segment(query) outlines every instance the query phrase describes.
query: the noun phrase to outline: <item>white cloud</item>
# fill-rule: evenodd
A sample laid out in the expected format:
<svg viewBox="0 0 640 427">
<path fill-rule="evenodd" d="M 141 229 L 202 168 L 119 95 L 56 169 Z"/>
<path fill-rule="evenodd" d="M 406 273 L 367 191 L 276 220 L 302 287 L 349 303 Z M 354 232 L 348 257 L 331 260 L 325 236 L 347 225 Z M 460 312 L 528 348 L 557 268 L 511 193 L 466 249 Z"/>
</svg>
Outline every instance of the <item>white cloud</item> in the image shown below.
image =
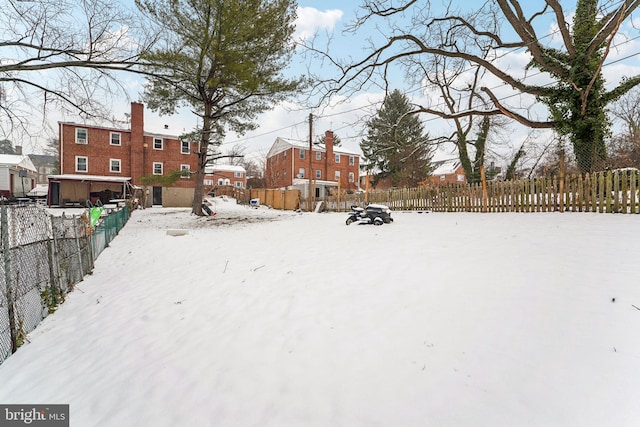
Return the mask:
<svg viewBox="0 0 640 427">
<path fill-rule="evenodd" d="M 294 35 L 294 40 L 301 40 L 303 41 L 311 37 L 320 30 L 331 32 L 334 30 L 336 23 L 340 21 L 344 14 L 342 10 L 336 9 L 321 11 L 312 7 L 298 7 L 297 11 L 296 28 Z"/>
</svg>

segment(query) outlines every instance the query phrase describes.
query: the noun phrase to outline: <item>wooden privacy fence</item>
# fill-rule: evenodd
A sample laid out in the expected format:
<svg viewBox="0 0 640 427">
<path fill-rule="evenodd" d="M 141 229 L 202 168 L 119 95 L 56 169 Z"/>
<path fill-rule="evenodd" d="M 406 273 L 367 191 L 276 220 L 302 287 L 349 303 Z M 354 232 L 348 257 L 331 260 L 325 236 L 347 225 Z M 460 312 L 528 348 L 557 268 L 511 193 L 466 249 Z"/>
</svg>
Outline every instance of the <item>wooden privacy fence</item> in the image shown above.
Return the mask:
<svg viewBox="0 0 640 427">
<path fill-rule="evenodd" d="M 559 211 L 613 213 L 640 213 L 640 170 L 630 169 L 561 177 L 540 177 L 520 180 L 488 182 L 484 192 L 481 184 L 469 185 L 452 185 L 384 190 L 374 190 L 366 194 L 333 196 L 326 198 L 327 209 L 341 211 L 349 210 L 351 205 L 361 205 L 367 202 L 385 204 L 395 210 L 429 210 L 439 212 L 548 212 Z"/>
<path fill-rule="evenodd" d="M 251 200 L 258 200 L 260 205 L 270 206 L 275 209 L 295 210 L 300 208 L 300 191 L 294 189 L 290 190 L 270 189 L 240 189 L 242 190 L 237 190 L 233 197 L 245 204 L 250 204 Z"/>
</svg>

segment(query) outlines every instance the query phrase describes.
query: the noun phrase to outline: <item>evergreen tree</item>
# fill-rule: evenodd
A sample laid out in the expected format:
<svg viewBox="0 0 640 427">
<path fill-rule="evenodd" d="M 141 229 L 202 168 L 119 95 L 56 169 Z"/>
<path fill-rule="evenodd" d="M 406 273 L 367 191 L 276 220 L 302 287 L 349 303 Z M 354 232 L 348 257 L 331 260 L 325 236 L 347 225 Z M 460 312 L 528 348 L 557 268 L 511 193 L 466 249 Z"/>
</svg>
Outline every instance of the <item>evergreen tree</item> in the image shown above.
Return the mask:
<svg viewBox="0 0 640 427">
<path fill-rule="evenodd" d="M 220 153 L 211 154 L 222 140 L 227 129 L 240 133 L 256 128 L 255 121 L 258 114 L 271 108 L 278 102 L 297 91 L 302 83 L 302 79 L 286 79 L 282 74 L 294 49 L 291 39 L 296 15 L 296 0 L 135 0 L 138 7 L 164 29 L 166 38 L 162 47 L 142 56 L 152 76 L 145 90 L 144 98 L 151 110 L 166 114 L 173 114 L 179 106 L 189 106 L 202 120 L 202 127 L 196 131 L 199 142 L 198 165 L 195 174 L 195 188 L 192 208 L 193 214 L 202 215 L 201 202 L 204 195 L 204 168 Z"/>
<path fill-rule="evenodd" d="M 414 187 L 430 175 L 431 167 L 432 151 L 427 142 L 428 135 L 424 133 L 424 128 L 418 117 L 412 114 L 407 114 L 412 110 L 407 96 L 396 89 L 386 97 L 376 116 L 367 122 L 367 137 L 362 141 L 361 146 L 368 170 L 374 177 L 374 186 L 382 179 L 389 177 L 393 186 L 401 186 Z"/>
<path fill-rule="evenodd" d="M 7 139 L 2 139 L 4 140 L 0 140 L 0 154 L 15 154 L 15 150 L 11 141 Z"/>
</svg>

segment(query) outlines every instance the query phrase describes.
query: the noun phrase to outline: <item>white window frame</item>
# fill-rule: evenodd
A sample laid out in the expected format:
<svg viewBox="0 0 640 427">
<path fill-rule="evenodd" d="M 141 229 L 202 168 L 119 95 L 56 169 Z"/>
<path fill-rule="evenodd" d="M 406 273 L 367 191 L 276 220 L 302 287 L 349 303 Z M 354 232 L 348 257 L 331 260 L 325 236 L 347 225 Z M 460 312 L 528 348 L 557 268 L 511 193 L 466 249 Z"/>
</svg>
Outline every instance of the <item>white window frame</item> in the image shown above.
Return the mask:
<svg viewBox="0 0 640 427">
<path fill-rule="evenodd" d="M 339 170 L 336 170 L 334 173 L 334 178 L 337 182 L 338 181 L 340 180 L 341 174 Z"/>
<path fill-rule="evenodd" d="M 191 176 L 191 172 L 190 165 L 188 164 L 181 164 L 180 167 L 181 174 L 181 178 L 190 178 Z M 187 172 L 189 173 L 185 173 L 185 171 Z"/>
<path fill-rule="evenodd" d="M 315 172 L 316 179 L 322 179 L 321 169 L 316 169 Z"/>
<path fill-rule="evenodd" d="M 234 177 L 237 178 L 242 178 L 243 174 L 243 173 L 239 171 L 235 171 L 237 172 L 234 172 Z"/>
<path fill-rule="evenodd" d="M 240 181 L 236 181 L 235 183 L 235 187 L 240 188 L 242 188 L 242 182 Z"/>
<path fill-rule="evenodd" d="M 351 183 L 355 182 L 355 176 L 354 172 L 349 172 L 349 182 Z"/>
<path fill-rule="evenodd" d="M 85 128 L 76 128 L 75 131 L 75 143 L 78 144 L 88 144 L 88 130 Z M 81 138 L 79 135 L 80 132 L 84 132 L 84 138 Z"/>
<path fill-rule="evenodd" d="M 341 157 L 339 153 L 335 153 L 335 163 L 340 163 L 341 159 Z"/>
<path fill-rule="evenodd" d="M 224 183 L 224 182 L 223 178 L 219 178 L 218 180 L 218 184 L 216 185 L 223 185 Z"/>
<path fill-rule="evenodd" d="M 458 174 L 456 175 L 457 181 L 458 182 L 464 182 L 465 178 L 464 174 Z"/>
<path fill-rule="evenodd" d="M 305 159 L 306 155 L 306 150 L 304 149 L 300 149 L 299 152 L 299 159 Z"/>
<path fill-rule="evenodd" d="M 305 178 L 305 173 L 306 171 L 304 167 L 300 167 L 298 173 L 298 175 L 300 179 Z"/>
<path fill-rule="evenodd" d="M 189 154 L 190 152 L 190 142 L 188 141 L 181 141 L 181 154 Z"/>
<path fill-rule="evenodd" d="M 113 158 L 109 160 L 109 164 L 110 172 L 113 173 L 121 173 L 122 171 L 121 164 L 122 166 L 121 159 L 113 159 Z M 114 162 L 118 163 L 117 164 L 117 169 L 119 170 L 114 170 Z"/>
<path fill-rule="evenodd" d="M 152 171 L 153 175 L 163 175 L 163 163 L 161 162 L 153 162 L 152 167 Z M 157 167 L 159 167 L 159 172 L 157 172 Z"/>
<path fill-rule="evenodd" d="M 349 165 L 355 165 L 355 156 L 349 156 Z"/>
<path fill-rule="evenodd" d="M 212 186 L 214 181 L 210 179 L 204 179 L 203 181 L 204 185 L 208 186 Z"/>
<path fill-rule="evenodd" d="M 88 157 L 86 156 L 75 156 L 75 171 L 81 173 L 88 173 Z M 80 160 L 82 159 L 84 160 L 85 168 L 84 170 L 79 169 L 79 160 Z"/>
<path fill-rule="evenodd" d="M 316 159 L 317 161 L 322 160 L 322 152 L 320 151 L 316 151 Z"/>
<path fill-rule="evenodd" d="M 163 150 L 163 146 L 164 146 L 163 142 L 163 138 L 153 137 L 153 149 L 156 150 Z"/>
<path fill-rule="evenodd" d="M 121 146 L 121 133 L 117 132 L 110 132 L 110 145 L 115 146 Z M 114 137 L 117 137 L 117 142 L 114 142 Z"/>
</svg>

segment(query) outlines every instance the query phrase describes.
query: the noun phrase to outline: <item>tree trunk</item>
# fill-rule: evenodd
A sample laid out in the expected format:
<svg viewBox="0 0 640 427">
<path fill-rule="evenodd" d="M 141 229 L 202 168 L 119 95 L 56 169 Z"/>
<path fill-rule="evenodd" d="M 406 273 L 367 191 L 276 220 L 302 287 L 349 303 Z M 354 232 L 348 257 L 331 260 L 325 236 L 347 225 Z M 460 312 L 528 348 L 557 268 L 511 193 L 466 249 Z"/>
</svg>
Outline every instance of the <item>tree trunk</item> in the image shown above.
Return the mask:
<svg viewBox="0 0 640 427">
<path fill-rule="evenodd" d="M 208 156 L 208 150 L 210 142 L 211 128 L 212 121 L 211 116 L 211 105 L 207 104 L 205 106 L 205 113 L 203 119 L 203 125 L 200 142 L 200 146 L 198 154 L 198 162 L 195 179 L 194 197 L 192 207 L 192 213 L 199 216 L 204 216 L 202 208 L 202 204 L 204 196 L 204 184 L 205 168 L 207 164 Z"/>
</svg>

